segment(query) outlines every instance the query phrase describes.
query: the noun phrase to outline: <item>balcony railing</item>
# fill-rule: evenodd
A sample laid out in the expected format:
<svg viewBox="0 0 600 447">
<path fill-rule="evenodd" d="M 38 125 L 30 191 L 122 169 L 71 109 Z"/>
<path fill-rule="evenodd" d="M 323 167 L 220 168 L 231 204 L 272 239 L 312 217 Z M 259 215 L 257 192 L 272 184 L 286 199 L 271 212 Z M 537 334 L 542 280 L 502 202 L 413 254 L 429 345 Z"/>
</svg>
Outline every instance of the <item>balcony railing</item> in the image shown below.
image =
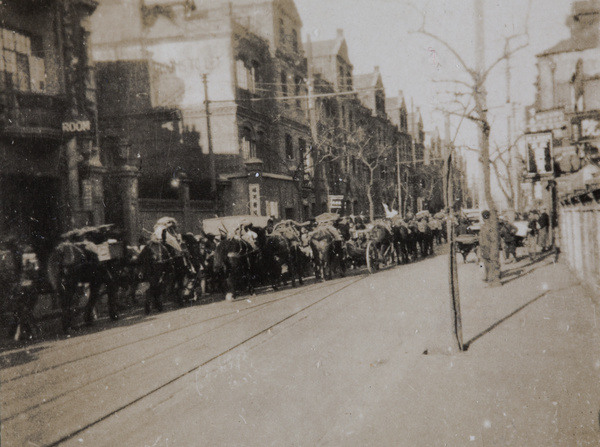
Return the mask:
<svg viewBox="0 0 600 447">
<path fill-rule="evenodd" d="M 61 133 L 61 126 L 65 116 L 67 104 L 63 97 L 28 92 L 8 91 L 10 92 L 0 92 L 0 134 L 9 134 L 13 136 L 27 136 L 36 135 L 48 137 L 58 137 Z"/>
</svg>

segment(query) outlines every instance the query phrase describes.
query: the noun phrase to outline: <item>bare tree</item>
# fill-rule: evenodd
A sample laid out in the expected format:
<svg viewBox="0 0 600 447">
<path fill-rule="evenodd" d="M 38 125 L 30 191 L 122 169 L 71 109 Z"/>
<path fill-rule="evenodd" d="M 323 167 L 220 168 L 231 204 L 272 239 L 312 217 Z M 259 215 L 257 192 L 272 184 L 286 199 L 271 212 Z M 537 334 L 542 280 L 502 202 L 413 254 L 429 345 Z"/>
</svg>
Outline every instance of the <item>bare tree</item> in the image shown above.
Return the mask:
<svg viewBox="0 0 600 447">
<path fill-rule="evenodd" d="M 491 125 L 488 117 L 487 96 L 485 86 L 491 72 L 502 62 L 528 45 L 528 36 L 527 29 L 522 33 L 509 36 L 505 40 L 504 53 L 486 67 L 484 63 L 483 10 L 483 0 L 474 0 L 476 12 L 478 17 L 476 43 L 476 67 L 470 66 L 463 55 L 446 40 L 427 28 L 425 12 L 413 5 L 422 17 L 422 24 L 416 32 L 440 44 L 450 52 L 464 73 L 464 79 L 454 79 L 442 81 L 454 86 L 457 90 L 452 102 L 453 105 L 459 104 L 463 106 L 459 112 L 454 111 L 448 112 L 466 118 L 476 124 L 479 129 L 479 146 L 483 175 L 483 186 L 485 198 L 490 215 L 482 229 L 480 245 L 486 271 L 486 280 L 493 285 L 500 285 L 500 256 L 498 246 L 498 215 L 491 188 L 490 137 Z M 510 42 L 519 38 L 525 38 L 526 42 L 513 47 Z"/>
<path fill-rule="evenodd" d="M 359 127 L 347 136 L 347 142 L 346 149 L 347 153 L 361 164 L 365 168 L 367 176 L 365 180 L 366 192 L 369 203 L 369 216 L 372 221 L 375 217 L 375 191 L 376 183 L 379 178 L 379 171 L 387 158 L 392 156 L 394 147 L 386 142 L 376 141 L 374 135 L 369 133 L 363 127 Z"/>
</svg>

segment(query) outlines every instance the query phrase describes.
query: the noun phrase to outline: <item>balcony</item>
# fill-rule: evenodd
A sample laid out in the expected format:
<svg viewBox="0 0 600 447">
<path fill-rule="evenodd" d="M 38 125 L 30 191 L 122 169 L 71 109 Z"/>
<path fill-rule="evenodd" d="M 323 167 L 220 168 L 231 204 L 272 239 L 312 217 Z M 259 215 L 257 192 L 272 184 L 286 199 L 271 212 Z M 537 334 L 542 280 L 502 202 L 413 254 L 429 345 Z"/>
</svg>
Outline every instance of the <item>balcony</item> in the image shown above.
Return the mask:
<svg viewBox="0 0 600 447">
<path fill-rule="evenodd" d="M 0 93 L 0 136 L 25 137 L 61 138 L 61 124 L 64 119 L 67 108 L 66 100 L 62 97 L 36 93 L 26 92 L 11 91 L 4 93 Z"/>
</svg>

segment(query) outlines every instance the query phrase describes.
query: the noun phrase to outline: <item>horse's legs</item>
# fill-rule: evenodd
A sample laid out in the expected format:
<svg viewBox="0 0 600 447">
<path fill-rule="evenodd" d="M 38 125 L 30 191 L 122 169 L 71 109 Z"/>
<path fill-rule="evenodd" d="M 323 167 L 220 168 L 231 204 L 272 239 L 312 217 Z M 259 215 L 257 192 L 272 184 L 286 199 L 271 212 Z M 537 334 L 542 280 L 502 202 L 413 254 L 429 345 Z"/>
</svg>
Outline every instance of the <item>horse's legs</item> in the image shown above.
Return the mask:
<svg viewBox="0 0 600 447">
<path fill-rule="evenodd" d="M 58 296 L 62 310 L 61 315 L 63 332 L 68 333 L 71 328 L 73 313 L 73 300 L 77 289 L 78 283 L 70 279 L 62 278 L 61 282 L 59 285 Z"/>
<path fill-rule="evenodd" d="M 100 290 L 101 282 L 95 281 L 91 283 L 90 282 L 89 287 L 90 295 L 85 307 L 84 318 L 85 323 L 89 325 L 93 324 L 94 320 L 94 309 L 98 300 L 100 294 Z"/>
<path fill-rule="evenodd" d="M 111 320 L 115 321 L 119 319 L 117 308 L 117 299 L 119 286 L 112 274 L 108 274 L 106 286 L 107 299 L 108 303 L 108 308 L 109 316 Z"/>
</svg>

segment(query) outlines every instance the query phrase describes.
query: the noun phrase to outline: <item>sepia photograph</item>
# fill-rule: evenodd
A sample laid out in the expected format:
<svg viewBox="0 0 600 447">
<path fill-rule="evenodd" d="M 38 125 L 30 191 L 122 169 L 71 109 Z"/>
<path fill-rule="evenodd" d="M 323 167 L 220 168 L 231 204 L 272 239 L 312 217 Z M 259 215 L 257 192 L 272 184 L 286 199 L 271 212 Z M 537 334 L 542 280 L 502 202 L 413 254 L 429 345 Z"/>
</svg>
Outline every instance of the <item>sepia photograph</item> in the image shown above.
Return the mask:
<svg viewBox="0 0 600 447">
<path fill-rule="evenodd" d="M 0 447 L 300 447 L 304 446 L 377 447 L 578 447 L 600 445 L 600 342 L 595 310 L 600 302 L 600 0 L 0 0 Z"/>
</svg>

